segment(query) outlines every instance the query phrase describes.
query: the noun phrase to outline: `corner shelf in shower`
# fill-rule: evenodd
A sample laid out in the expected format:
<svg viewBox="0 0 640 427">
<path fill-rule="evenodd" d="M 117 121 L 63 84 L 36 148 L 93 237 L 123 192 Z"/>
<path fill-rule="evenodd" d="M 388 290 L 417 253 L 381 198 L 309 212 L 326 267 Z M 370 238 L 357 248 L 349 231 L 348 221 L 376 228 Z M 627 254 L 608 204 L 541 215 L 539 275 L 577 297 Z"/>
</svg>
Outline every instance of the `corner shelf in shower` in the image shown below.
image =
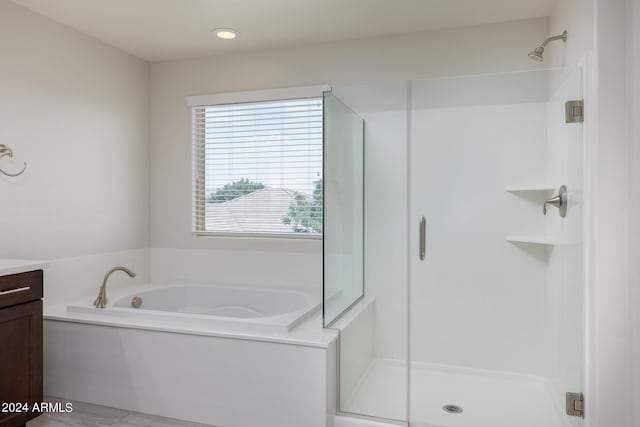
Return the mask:
<svg viewBox="0 0 640 427">
<path fill-rule="evenodd" d="M 514 243 L 521 243 L 534 244 L 554 246 L 559 245 L 570 245 L 576 244 L 580 243 L 566 240 L 562 240 L 555 238 L 547 236 L 535 235 L 508 235 L 506 238 L 507 241 Z"/>
<path fill-rule="evenodd" d="M 582 242 L 568 240 L 542 234 L 512 234 L 506 236 L 506 241 L 519 244 L 530 244 L 551 246 L 568 245 L 574 245 L 579 244 Z M 537 193 L 536 197 L 544 196 L 545 198 L 549 197 L 544 193 L 554 192 L 557 190 L 558 186 L 547 184 L 541 184 L 539 185 L 518 185 L 506 186 L 504 190 L 511 193 Z"/>
</svg>

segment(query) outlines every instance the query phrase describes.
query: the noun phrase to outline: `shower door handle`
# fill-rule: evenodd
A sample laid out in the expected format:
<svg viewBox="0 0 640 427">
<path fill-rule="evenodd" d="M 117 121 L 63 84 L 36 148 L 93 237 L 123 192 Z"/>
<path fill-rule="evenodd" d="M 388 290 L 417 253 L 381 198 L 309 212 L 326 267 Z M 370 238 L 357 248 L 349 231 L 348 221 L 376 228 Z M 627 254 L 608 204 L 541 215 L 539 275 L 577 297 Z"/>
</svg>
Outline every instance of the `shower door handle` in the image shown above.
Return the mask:
<svg viewBox="0 0 640 427">
<path fill-rule="evenodd" d="M 420 220 L 419 229 L 419 257 L 421 261 L 425 259 L 426 247 L 426 220 L 425 216 L 422 216 Z"/>
</svg>

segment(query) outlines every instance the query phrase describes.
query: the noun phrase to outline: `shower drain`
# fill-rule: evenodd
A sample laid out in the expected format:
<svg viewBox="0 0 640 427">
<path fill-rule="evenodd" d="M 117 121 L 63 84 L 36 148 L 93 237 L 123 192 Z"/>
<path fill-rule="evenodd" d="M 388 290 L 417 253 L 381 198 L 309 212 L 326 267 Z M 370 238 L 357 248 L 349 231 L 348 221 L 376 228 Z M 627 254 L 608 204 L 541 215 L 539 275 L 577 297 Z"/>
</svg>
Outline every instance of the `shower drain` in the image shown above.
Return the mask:
<svg viewBox="0 0 640 427">
<path fill-rule="evenodd" d="M 456 405 L 450 404 L 448 404 L 443 406 L 443 410 L 448 413 L 455 414 L 459 414 L 463 412 L 463 411 L 462 407 Z"/>
</svg>

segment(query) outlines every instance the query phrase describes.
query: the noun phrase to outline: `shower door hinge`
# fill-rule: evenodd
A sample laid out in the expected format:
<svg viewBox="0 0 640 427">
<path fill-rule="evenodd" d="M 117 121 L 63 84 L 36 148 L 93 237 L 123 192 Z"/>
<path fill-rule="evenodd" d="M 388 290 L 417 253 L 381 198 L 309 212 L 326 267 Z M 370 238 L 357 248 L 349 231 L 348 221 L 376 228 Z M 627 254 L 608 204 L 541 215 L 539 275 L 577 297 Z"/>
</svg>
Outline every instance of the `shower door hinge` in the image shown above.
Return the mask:
<svg viewBox="0 0 640 427">
<path fill-rule="evenodd" d="M 580 417 L 584 418 L 584 397 L 582 393 L 574 393 L 566 392 L 566 415 Z"/>
<path fill-rule="evenodd" d="M 565 123 L 584 123 L 584 100 L 570 100 L 565 103 Z"/>
</svg>

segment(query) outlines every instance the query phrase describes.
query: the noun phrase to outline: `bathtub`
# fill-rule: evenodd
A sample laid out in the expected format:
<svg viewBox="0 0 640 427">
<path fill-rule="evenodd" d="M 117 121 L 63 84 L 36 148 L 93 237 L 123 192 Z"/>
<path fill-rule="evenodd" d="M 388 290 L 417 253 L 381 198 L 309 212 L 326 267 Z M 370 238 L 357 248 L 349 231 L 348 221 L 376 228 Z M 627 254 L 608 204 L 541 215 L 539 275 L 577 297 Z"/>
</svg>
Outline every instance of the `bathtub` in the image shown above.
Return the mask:
<svg viewBox="0 0 640 427">
<path fill-rule="evenodd" d="M 125 283 L 107 290 L 108 302 L 106 309 L 92 307 L 94 295 L 88 296 L 78 303 L 50 307 L 44 317 L 44 354 L 45 394 L 133 411 L 219 426 L 248 427 L 326 427 L 328 414 L 335 410 L 334 388 L 337 332 L 322 329 L 319 294 L 306 291 L 178 283 L 129 287 Z M 143 300 L 139 308 L 131 307 L 134 296 Z"/>
<path fill-rule="evenodd" d="M 105 309 L 97 309 L 89 301 L 78 304 L 71 304 L 66 307 L 69 314 L 77 313 L 99 318 L 106 322 L 110 319 L 122 322 L 128 319 L 170 324 L 176 327 L 227 331 L 231 330 L 246 333 L 263 333 L 286 334 L 305 320 L 319 312 L 321 304 L 319 297 L 300 291 L 241 287 L 187 284 L 172 284 L 168 285 L 151 285 L 139 286 L 129 291 L 111 293 L 107 290 L 109 301 Z M 133 307 L 132 302 L 136 297 L 141 303 L 138 308 Z"/>
</svg>

